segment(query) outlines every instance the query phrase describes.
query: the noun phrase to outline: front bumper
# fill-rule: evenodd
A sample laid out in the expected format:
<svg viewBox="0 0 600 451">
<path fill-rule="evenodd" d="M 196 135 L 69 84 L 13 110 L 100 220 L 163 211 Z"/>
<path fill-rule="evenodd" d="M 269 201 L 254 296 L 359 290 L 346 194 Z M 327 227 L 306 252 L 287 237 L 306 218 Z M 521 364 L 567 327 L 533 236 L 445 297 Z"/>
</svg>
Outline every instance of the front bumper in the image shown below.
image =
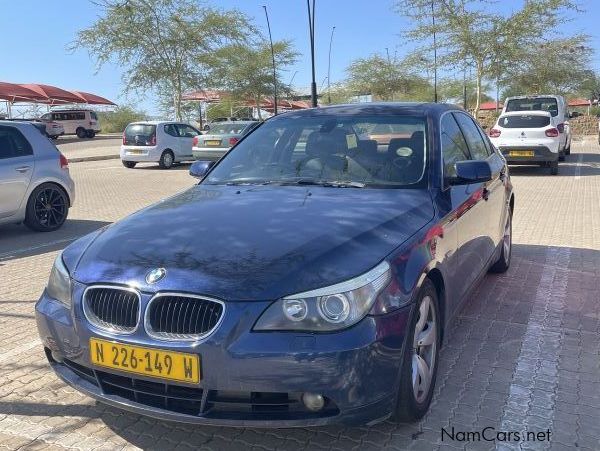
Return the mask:
<svg viewBox="0 0 600 451">
<path fill-rule="evenodd" d="M 370 424 L 387 419 L 394 410 L 403 351 L 405 329 L 409 323 L 411 305 L 383 316 L 367 318 L 351 328 L 337 333 L 317 334 L 287 332 L 251 332 L 252 325 L 269 302 L 228 302 L 227 312 L 219 329 L 203 342 L 191 344 L 153 340 L 142 330 L 131 336 L 118 336 L 94 329 L 79 313 L 76 303 L 72 312 L 44 293 L 36 305 L 36 318 L 39 332 L 51 365 L 59 377 L 78 390 L 105 403 L 137 413 L 163 419 L 191 423 L 247 427 L 302 427 L 341 423 L 347 425 Z M 201 356 L 202 378 L 198 385 L 173 382 L 95 367 L 90 363 L 88 342 L 91 337 L 95 337 L 161 349 L 197 353 Z M 320 412 L 311 412 L 299 401 L 301 393 L 321 393 L 327 401 Z M 82 287 L 76 287 L 74 294 L 80 293 Z"/>
<path fill-rule="evenodd" d="M 533 164 L 546 163 L 558 161 L 559 155 L 558 151 L 545 146 L 534 146 L 521 145 L 517 146 L 500 146 L 499 149 L 506 160 L 508 164 Z M 534 156 L 517 156 L 510 154 L 515 151 L 534 151 Z"/>
</svg>

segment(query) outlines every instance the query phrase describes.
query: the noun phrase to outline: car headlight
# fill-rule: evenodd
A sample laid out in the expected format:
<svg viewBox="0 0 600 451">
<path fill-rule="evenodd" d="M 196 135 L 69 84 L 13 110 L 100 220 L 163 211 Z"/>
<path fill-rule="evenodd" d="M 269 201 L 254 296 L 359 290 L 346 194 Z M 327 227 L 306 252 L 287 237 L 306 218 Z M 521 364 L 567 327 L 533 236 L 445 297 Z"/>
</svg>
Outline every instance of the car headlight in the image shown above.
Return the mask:
<svg viewBox="0 0 600 451">
<path fill-rule="evenodd" d="M 254 330 L 286 330 L 309 331 L 331 331 L 346 328 L 356 323 L 366 316 L 379 294 L 388 284 L 391 278 L 390 266 L 387 262 L 383 262 L 376 267 L 364 274 L 347 281 L 330 286 L 285 297 L 271 304 L 260 317 L 255 326 Z"/>
<path fill-rule="evenodd" d="M 69 273 L 63 261 L 61 252 L 57 257 L 54 262 L 46 289 L 48 296 L 57 300 L 69 307 L 71 306 L 71 292 L 72 287 Z"/>
</svg>

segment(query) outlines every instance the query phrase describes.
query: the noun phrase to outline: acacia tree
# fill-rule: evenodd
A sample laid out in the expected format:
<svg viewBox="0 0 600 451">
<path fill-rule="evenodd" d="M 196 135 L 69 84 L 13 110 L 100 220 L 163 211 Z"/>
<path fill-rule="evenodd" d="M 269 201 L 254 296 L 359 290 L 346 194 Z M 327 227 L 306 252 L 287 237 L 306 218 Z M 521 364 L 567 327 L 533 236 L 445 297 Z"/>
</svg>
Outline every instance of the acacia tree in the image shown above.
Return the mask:
<svg viewBox="0 0 600 451">
<path fill-rule="evenodd" d="M 503 17 L 496 9 L 490 9 L 490 2 L 483 0 L 398 0 L 397 10 L 412 21 L 413 25 L 404 35 L 410 40 L 428 43 L 420 48 L 421 52 L 432 52 L 432 37 L 435 31 L 437 38 L 437 49 L 439 53 L 439 61 L 442 66 L 451 67 L 467 63 L 473 65 L 475 72 L 476 94 L 475 113 L 477 116 L 483 93 L 483 80 L 500 78 L 500 70 L 517 61 L 516 56 L 521 49 L 541 44 L 550 32 L 556 30 L 560 22 L 564 21 L 568 10 L 577 10 L 577 6 L 573 0 L 529 0 L 523 3 L 522 7 Z"/>
<path fill-rule="evenodd" d="M 347 83 L 350 90 L 357 94 L 371 94 L 382 100 L 397 100 L 409 97 L 417 92 L 421 92 L 426 89 L 427 81 L 414 72 L 406 70 L 408 66 L 401 61 L 386 59 L 379 55 L 375 54 L 369 57 L 356 59 L 352 62 L 347 69 L 348 78 Z"/>
<path fill-rule="evenodd" d="M 260 105 L 264 97 L 273 95 L 274 89 L 273 69 L 270 43 L 264 40 L 249 44 L 235 43 L 221 48 L 212 55 L 213 69 L 211 77 L 215 86 L 226 89 L 234 100 L 251 101 L 255 103 L 260 118 Z M 291 92 L 291 87 L 282 80 L 280 73 L 296 61 L 298 54 L 289 40 L 273 41 L 273 50 L 275 58 L 277 90 L 279 96 L 283 97 Z"/>
<path fill-rule="evenodd" d="M 237 10 L 226 11 L 202 5 L 193 0 L 100 0 L 98 4 L 102 10 L 101 16 L 89 27 L 78 32 L 75 41 L 71 44 L 70 49 L 85 48 L 96 60 L 98 69 L 111 60 L 124 69 L 123 79 L 126 91 L 145 91 L 152 89 L 171 97 L 176 119 L 181 120 L 182 104 L 182 94 L 189 89 L 197 89 L 205 85 L 211 62 L 210 56 L 220 48 L 233 42 L 245 42 L 254 30 L 246 16 Z"/>
<path fill-rule="evenodd" d="M 593 50 L 587 45 L 588 40 L 587 36 L 576 36 L 565 39 L 559 39 L 547 42 L 538 46 L 531 46 L 524 49 L 519 57 L 520 63 L 509 65 L 505 70 L 504 85 L 506 86 L 505 93 L 535 93 L 554 92 L 565 95 L 578 93 L 590 78 L 590 58 Z"/>
</svg>

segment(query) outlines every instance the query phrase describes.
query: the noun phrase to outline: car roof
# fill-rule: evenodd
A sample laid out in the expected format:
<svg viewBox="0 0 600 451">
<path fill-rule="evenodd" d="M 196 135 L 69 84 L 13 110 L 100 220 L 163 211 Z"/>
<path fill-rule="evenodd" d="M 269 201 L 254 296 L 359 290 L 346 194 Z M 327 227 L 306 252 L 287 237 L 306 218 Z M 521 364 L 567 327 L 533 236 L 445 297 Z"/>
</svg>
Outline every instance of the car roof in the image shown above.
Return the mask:
<svg viewBox="0 0 600 451">
<path fill-rule="evenodd" d="M 427 115 L 431 114 L 438 115 L 445 111 L 464 111 L 462 107 L 451 104 L 441 103 L 413 102 L 373 102 L 371 103 L 363 103 L 345 104 L 298 110 L 286 112 L 274 117 L 270 118 L 269 121 L 279 118 L 314 117 L 322 115 L 367 115 L 371 114 L 376 115 Z"/>
<path fill-rule="evenodd" d="M 167 121 L 155 120 L 151 120 L 149 121 L 136 121 L 129 124 L 127 125 L 135 125 L 133 124 L 140 125 L 162 125 L 175 124 L 179 124 L 190 125 L 182 121 Z"/>
<path fill-rule="evenodd" d="M 214 126 L 216 127 L 220 125 L 237 125 L 242 124 L 242 125 L 246 124 L 250 124 L 260 122 L 258 121 L 245 121 L 239 120 L 241 121 L 220 121 L 216 123 L 215 124 Z"/>
<path fill-rule="evenodd" d="M 549 111 L 537 110 L 523 110 L 519 111 L 515 111 L 507 112 L 501 114 L 501 117 L 510 116 L 534 115 L 551 117 L 551 112 Z"/>
<path fill-rule="evenodd" d="M 546 98 L 550 98 L 561 99 L 564 97 L 559 95 L 553 94 L 539 94 L 537 95 L 529 95 L 515 96 L 511 96 L 506 98 L 506 102 L 511 101 L 509 100 L 529 99 Z"/>
</svg>

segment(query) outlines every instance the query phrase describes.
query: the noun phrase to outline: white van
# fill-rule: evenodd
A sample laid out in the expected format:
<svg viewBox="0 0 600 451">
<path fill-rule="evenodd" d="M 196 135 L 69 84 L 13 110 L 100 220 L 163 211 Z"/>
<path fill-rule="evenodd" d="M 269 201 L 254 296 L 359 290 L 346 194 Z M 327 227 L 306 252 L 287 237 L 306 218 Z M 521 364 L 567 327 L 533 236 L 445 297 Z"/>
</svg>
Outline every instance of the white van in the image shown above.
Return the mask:
<svg viewBox="0 0 600 451">
<path fill-rule="evenodd" d="M 41 120 L 46 121 L 55 121 L 63 126 L 65 135 L 77 135 L 78 138 L 93 138 L 95 134 L 101 131 L 100 124 L 96 112 L 84 109 L 71 109 L 67 110 L 54 110 L 41 116 Z"/>
<path fill-rule="evenodd" d="M 569 124 L 569 116 L 568 105 L 564 97 L 557 95 L 532 95 L 530 96 L 519 96 L 509 97 L 505 100 L 502 114 L 511 112 L 534 111 L 542 111 L 549 112 L 551 116 L 551 120 L 550 124 L 558 130 L 560 135 L 559 160 L 563 161 L 566 155 L 570 155 L 571 141 L 571 130 Z"/>
</svg>

